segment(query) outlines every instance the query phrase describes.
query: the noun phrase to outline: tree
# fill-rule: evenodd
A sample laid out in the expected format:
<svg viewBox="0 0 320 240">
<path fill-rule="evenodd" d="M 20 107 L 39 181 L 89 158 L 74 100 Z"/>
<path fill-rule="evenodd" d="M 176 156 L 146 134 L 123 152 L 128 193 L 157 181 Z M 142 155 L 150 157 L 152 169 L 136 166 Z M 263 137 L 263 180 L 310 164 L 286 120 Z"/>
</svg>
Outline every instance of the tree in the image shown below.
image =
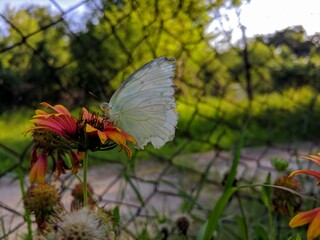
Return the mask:
<svg viewBox="0 0 320 240">
<path fill-rule="evenodd" d="M 293 54 L 294 54 L 299 57 L 308 56 L 310 53 L 312 47 L 314 46 L 312 42 L 307 39 L 305 29 L 300 25 L 296 26 L 293 26 L 269 35 L 266 35 L 263 39 L 266 44 L 270 46 L 275 46 L 276 48 L 280 47 L 285 46 L 289 47 Z"/>
<path fill-rule="evenodd" d="M 59 23 L 59 16 L 54 16 L 45 8 L 41 7 L 29 6 L 28 8 L 15 11 L 9 8 L 6 11 L 6 15 L 2 17 L 5 18 L 9 26 L 8 29 L 9 34 L 0 38 L 0 43 L 2 49 L 0 64 L 0 78 L 4 87 L 3 92 L 12 97 L 4 98 L 2 102 L 4 106 L 12 104 L 29 104 L 33 105 L 44 99 L 50 100 L 57 99 L 57 93 L 63 84 L 63 79 L 57 75 L 55 69 L 64 64 L 70 57 L 68 50 L 69 44 L 65 37 L 65 28 Z"/>
<path fill-rule="evenodd" d="M 92 8 L 92 16 L 99 16 L 87 24 L 86 31 L 80 32 L 79 39 L 75 39 L 71 45 L 73 54 L 78 58 L 84 56 L 77 62 L 79 79 L 90 91 L 97 95 L 104 95 L 108 98 L 111 94 L 127 76 L 139 67 L 152 59 L 162 55 L 177 58 L 177 70 L 176 83 L 181 94 L 188 95 L 198 94 L 199 90 L 209 93 L 219 85 L 215 84 L 217 72 L 222 70 L 216 66 L 222 65 L 215 60 L 216 52 L 210 45 L 213 36 L 206 32 L 206 28 L 210 22 L 211 18 L 210 14 L 212 10 L 231 1 L 218 1 L 213 4 L 204 0 L 199 1 L 191 0 L 182 1 L 166 0 L 161 1 L 153 0 L 139 1 L 102 1 Z M 212 78 L 205 81 L 204 76 Z"/>
<path fill-rule="evenodd" d="M 306 32 L 302 26 L 294 26 L 264 37 L 262 37 L 263 41 L 269 46 L 274 46 L 276 49 L 274 56 L 277 60 L 277 64 L 273 64 L 268 66 L 271 76 L 273 80 L 275 89 L 282 89 L 290 87 L 298 88 L 307 85 L 311 86 L 318 90 L 320 89 L 320 71 L 318 70 L 319 62 L 318 38 L 318 34 L 307 36 Z"/>
</svg>

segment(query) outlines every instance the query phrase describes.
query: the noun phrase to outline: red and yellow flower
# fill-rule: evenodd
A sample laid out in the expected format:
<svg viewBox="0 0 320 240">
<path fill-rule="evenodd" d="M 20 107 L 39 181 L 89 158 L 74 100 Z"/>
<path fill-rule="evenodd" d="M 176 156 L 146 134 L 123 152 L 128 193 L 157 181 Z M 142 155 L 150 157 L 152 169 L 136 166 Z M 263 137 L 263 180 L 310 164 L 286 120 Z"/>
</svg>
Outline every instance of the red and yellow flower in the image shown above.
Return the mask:
<svg viewBox="0 0 320 240">
<path fill-rule="evenodd" d="M 318 171 L 304 169 L 302 170 L 297 170 L 292 172 L 289 176 L 291 177 L 295 175 L 306 174 L 317 178 L 318 179 L 317 186 L 319 186 L 320 184 L 320 172 Z M 320 155 L 310 155 L 308 156 L 303 156 L 302 158 L 309 160 L 315 163 L 320 166 Z"/>
<path fill-rule="evenodd" d="M 289 225 L 292 229 L 293 228 L 305 225 L 310 223 L 307 233 L 307 240 L 311 240 L 319 236 L 320 234 L 320 209 L 319 207 L 312 210 L 302 212 L 293 217 L 289 223 Z"/>
<path fill-rule="evenodd" d="M 101 117 L 97 114 L 91 114 L 84 107 L 81 111 L 78 118 L 73 117 L 69 111 L 63 105 L 57 105 L 53 106 L 45 102 L 40 105 L 50 110 L 48 111 L 40 110 L 36 110 L 32 122 L 36 125 L 28 131 L 33 133 L 34 144 L 31 155 L 31 162 L 30 181 L 35 182 L 44 183 L 45 175 L 48 168 L 48 157 L 50 156 L 53 161 L 53 169 L 57 174 L 58 177 L 67 170 L 71 169 L 73 173 L 76 173 L 81 164 L 85 151 L 110 150 L 118 145 L 121 147 L 120 150 L 125 149 L 130 159 L 132 153 L 127 145 L 127 141 L 134 145 L 137 143 L 131 136 L 123 132 L 112 124 L 108 119 Z"/>
<path fill-rule="evenodd" d="M 316 237 L 320 236 L 320 207 L 307 211 L 302 212 L 293 217 L 289 223 L 289 226 L 293 228 L 301 226 L 306 224 L 310 224 L 308 228 L 307 235 L 307 240 L 311 240 L 316 238 Z M 305 174 L 318 178 L 317 185 L 318 187 L 320 184 L 320 172 L 318 171 L 304 169 L 302 170 L 297 170 L 292 172 L 288 177 L 292 177 L 296 175 Z M 320 166 L 320 156 L 319 154 L 317 155 L 303 156 L 303 158 L 312 161 Z"/>
</svg>

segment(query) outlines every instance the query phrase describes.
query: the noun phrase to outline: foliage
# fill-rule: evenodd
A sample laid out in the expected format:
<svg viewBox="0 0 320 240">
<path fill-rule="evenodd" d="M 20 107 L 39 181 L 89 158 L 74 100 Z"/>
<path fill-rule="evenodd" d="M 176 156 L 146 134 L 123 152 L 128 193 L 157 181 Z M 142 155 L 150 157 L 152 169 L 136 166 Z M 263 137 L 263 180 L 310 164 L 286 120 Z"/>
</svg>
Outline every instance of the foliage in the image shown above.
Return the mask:
<svg viewBox="0 0 320 240">
<path fill-rule="evenodd" d="M 221 53 L 211 47 L 210 42 L 216 37 L 205 31 L 210 22 L 210 12 L 226 3 L 209 5 L 204 1 L 194 5 L 191 0 L 181 3 L 168 0 L 159 2 L 151 0 L 147 2 L 117 2 L 100 5 L 105 8 L 91 8 L 90 14 L 97 17 L 87 20 L 85 29 L 78 32 L 72 31 L 59 15 L 51 13 L 47 8 L 31 6 L 25 9 L 7 9 L 5 16 L 9 23 L 8 34 L 3 34 L 0 40 L 0 45 L 3 50 L 1 59 L 2 99 L 3 110 L 12 105 L 31 104 L 42 99 L 57 101 L 67 98 L 71 105 L 79 100 L 86 101 L 86 95 L 90 92 L 100 97 L 109 96 L 119 85 L 123 78 L 150 59 L 160 55 L 173 56 L 178 59 L 178 69 L 176 80 L 179 94 L 186 96 L 196 96 L 199 91 L 211 96 L 225 96 L 236 86 L 246 90 L 246 71 L 251 71 L 252 87 L 257 93 L 262 93 L 289 87 L 300 87 L 307 84 L 319 89 L 317 67 L 319 63 L 317 35 L 308 36 L 301 26 L 285 29 L 274 34 L 259 36 L 249 41 L 248 46 L 250 69 L 246 70 L 243 64 L 243 51 L 241 47 L 230 48 Z M 168 9 L 160 12 L 159 9 Z"/>
<path fill-rule="evenodd" d="M 8 35 L 4 36 L 0 39 L 0 44 L 3 49 L 11 49 L 7 52 L 5 52 L 1 55 L 0 68 L 0 79 L 4 88 L 1 88 L 1 103 L 0 112 L 11 106 L 24 105 L 33 105 L 33 102 L 42 100 L 45 95 L 47 99 L 55 100 L 63 84 L 62 80 L 57 78 L 53 69 L 62 65 L 70 56 L 68 53 L 68 42 L 65 38 L 65 29 L 62 24 L 58 24 L 52 25 L 52 22 L 58 21 L 58 16 L 51 14 L 48 9 L 42 7 L 30 6 L 26 9 L 16 10 L 7 9 L 5 18 L 10 22 L 11 26 L 8 30 Z"/>
<path fill-rule="evenodd" d="M 177 69 L 176 82 L 178 95 L 197 99 L 200 93 L 205 95 L 226 98 L 237 89 L 240 94 L 236 97 L 241 99 L 247 97 L 248 77 L 255 95 L 284 90 L 291 87 L 300 88 L 307 85 L 319 90 L 320 85 L 318 80 L 320 75 L 318 68 L 320 60 L 318 46 L 318 35 L 308 36 L 302 26 L 285 29 L 276 33 L 249 39 L 247 49 L 249 66 L 244 65 L 244 51 L 242 47 L 231 47 L 222 52 L 212 47 L 210 42 L 216 37 L 206 31 L 211 19 L 212 12 L 218 8 L 233 5 L 226 0 L 212 5 L 204 1 L 193 4 L 192 0 L 180 2 L 148 0 L 150 1 L 121 2 L 88 4 L 89 13 L 96 17 L 86 20 L 86 27 L 76 32 L 71 29 L 58 14 L 51 13 L 48 9 L 31 5 L 25 9 L 12 9 L 8 8 L 4 17 L 10 23 L 7 34 L 3 34 L 0 40 L 0 45 L 2 50 L 0 63 L 1 95 L 1 111 L 16 105 L 33 105 L 44 99 L 51 102 L 65 101 L 70 105 L 77 103 L 87 103 L 92 94 L 102 99 L 108 99 L 123 79 L 147 61 L 161 55 L 177 57 Z M 168 9 L 163 12 L 158 9 Z"/>
</svg>

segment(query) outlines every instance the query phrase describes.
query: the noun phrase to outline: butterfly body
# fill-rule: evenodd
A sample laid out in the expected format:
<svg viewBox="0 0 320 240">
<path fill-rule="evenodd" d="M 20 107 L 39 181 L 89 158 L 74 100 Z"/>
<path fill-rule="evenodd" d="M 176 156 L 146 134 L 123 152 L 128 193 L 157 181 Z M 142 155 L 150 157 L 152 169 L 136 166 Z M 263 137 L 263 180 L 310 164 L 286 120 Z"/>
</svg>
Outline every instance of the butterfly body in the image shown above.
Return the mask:
<svg viewBox="0 0 320 240">
<path fill-rule="evenodd" d="M 171 141 L 174 137 L 177 120 L 176 106 L 174 96 L 173 77 L 175 69 L 174 59 L 169 59 L 164 57 L 160 57 L 146 64 L 139 69 L 127 78 L 113 95 L 108 103 L 104 103 L 100 106 L 106 113 L 112 123 L 123 131 L 131 135 L 137 142 L 136 148 L 143 149 L 146 144 L 150 142 L 154 147 L 159 148 L 163 146 L 167 141 Z"/>
</svg>

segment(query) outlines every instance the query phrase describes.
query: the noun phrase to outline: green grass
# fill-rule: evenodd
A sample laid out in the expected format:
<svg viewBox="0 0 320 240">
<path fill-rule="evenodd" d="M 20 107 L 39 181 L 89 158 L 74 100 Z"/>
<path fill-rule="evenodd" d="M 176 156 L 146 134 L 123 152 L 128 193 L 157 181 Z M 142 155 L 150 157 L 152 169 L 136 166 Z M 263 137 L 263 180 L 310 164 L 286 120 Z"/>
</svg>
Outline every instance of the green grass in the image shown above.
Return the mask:
<svg viewBox="0 0 320 240">
<path fill-rule="evenodd" d="M 21 145 L 25 144 L 31 140 L 31 136 L 25 133 L 28 128 L 32 127 L 30 120 L 33 114 L 33 110 L 23 108 L 17 109 L 8 112 L 3 113 L 0 117 L 0 129 L 1 127 L 0 138 L 1 142 L 10 146 L 17 151 L 21 149 Z"/>
<path fill-rule="evenodd" d="M 9 169 L 17 164 L 21 161 L 23 161 L 23 166 L 28 168 L 28 162 L 29 156 L 28 154 L 22 155 L 22 154 L 30 145 L 32 139 L 30 134 L 26 134 L 27 129 L 32 126 L 30 120 L 33 114 L 33 110 L 22 108 L 3 113 L 0 117 L 0 142 L 1 146 L 0 151 L 0 173 L 6 172 Z"/>
</svg>

